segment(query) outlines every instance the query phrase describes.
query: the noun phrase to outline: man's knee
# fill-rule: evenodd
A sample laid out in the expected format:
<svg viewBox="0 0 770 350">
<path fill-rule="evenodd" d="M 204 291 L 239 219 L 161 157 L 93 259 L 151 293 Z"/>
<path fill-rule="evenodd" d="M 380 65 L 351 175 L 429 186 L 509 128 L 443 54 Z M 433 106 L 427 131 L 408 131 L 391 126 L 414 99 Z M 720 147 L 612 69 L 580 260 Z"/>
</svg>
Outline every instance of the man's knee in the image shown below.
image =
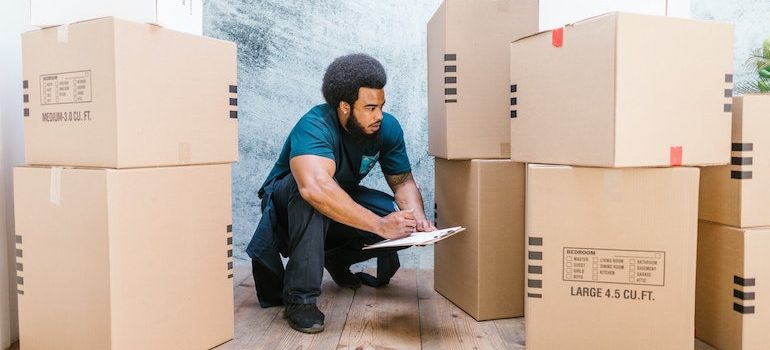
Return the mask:
<svg viewBox="0 0 770 350">
<path fill-rule="evenodd" d="M 380 191 L 360 186 L 355 192 L 351 194 L 351 197 L 359 204 L 380 216 L 386 216 L 398 209 L 396 205 L 394 197 L 390 195 Z"/>
</svg>

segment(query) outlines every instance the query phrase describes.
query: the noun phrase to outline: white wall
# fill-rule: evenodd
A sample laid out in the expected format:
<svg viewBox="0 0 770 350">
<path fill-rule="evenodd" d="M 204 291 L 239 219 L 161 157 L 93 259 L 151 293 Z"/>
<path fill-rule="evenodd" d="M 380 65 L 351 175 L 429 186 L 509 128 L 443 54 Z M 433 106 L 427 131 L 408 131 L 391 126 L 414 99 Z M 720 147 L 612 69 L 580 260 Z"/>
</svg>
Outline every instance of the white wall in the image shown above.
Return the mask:
<svg viewBox="0 0 770 350">
<path fill-rule="evenodd" d="M 29 0 L 0 0 L 0 234 L 0 295 L 0 347 L 7 348 L 11 342 L 18 339 L 18 312 L 15 276 L 15 245 L 14 238 L 12 168 L 24 162 L 24 151 L 22 113 L 21 43 L 20 33 L 32 29 L 29 25 Z"/>
</svg>

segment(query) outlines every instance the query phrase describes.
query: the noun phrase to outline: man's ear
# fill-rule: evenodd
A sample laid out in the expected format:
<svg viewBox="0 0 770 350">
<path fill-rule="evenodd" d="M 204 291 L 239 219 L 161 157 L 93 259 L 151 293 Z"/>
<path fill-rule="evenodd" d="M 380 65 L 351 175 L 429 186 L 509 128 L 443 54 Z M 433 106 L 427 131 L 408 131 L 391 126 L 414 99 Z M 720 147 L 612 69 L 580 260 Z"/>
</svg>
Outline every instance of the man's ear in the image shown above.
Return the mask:
<svg viewBox="0 0 770 350">
<path fill-rule="evenodd" d="M 340 111 L 344 112 L 343 113 L 343 114 L 347 114 L 350 113 L 350 109 L 351 107 L 348 103 L 344 101 L 340 101 L 339 106 Z"/>
</svg>

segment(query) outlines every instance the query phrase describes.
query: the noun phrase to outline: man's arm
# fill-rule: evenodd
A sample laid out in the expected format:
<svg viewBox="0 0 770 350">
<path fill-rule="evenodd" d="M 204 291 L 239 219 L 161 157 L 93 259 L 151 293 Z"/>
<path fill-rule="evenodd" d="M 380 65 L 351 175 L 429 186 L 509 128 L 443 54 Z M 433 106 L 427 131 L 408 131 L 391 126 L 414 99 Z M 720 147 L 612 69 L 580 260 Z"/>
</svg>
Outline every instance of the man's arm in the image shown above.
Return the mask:
<svg viewBox="0 0 770 350">
<path fill-rule="evenodd" d="M 397 204 L 401 209 L 414 210 L 414 217 L 416 221 L 416 230 L 424 232 L 436 230 L 435 226 L 426 218 L 423 205 L 423 199 L 410 171 L 402 174 L 392 175 L 385 175 L 386 180 L 393 192 Z"/>
<path fill-rule="evenodd" d="M 335 169 L 335 164 L 333 160 L 324 157 L 312 155 L 302 155 L 291 158 L 290 163 L 291 171 L 298 185 L 300 194 L 307 202 L 322 214 L 334 221 L 366 231 L 374 233 L 384 238 L 392 239 L 406 236 L 413 232 L 417 223 L 411 211 L 398 211 L 384 217 L 380 217 L 357 203 L 334 181 L 333 176 Z"/>
</svg>

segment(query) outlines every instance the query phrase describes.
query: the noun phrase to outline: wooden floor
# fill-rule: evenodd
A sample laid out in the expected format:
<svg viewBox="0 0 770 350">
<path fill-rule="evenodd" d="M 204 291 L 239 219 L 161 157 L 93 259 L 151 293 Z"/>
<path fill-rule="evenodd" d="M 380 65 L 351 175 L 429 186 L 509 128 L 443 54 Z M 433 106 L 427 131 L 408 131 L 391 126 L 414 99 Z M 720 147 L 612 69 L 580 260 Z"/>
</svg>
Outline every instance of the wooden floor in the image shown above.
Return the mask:
<svg viewBox="0 0 770 350">
<path fill-rule="evenodd" d="M 258 306 L 254 290 L 254 283 L 247 266 L 236 267 L 235 278 L 235 339 L 215 349 L 218 350 L 265 349 L 354 349 L 358 350 L 423 349 L 525 349 L 525 326 L 523 318 L 477 322 L 442 296 L 433 290 L 433 269 L 402 269 L 396 275 L 389 286 L 379 289 L 364 286 L 356 291 L 337 287 L 325 274 L 318 306 L 326 316 L 324 333 L 309 335 L 292 330 L 282 316 L 282 307 L 263 309 Z M 710 346 L 696 340 L 695 350 L 713 350 Z"/>
<path fill-rule="evenodd" d="M 324 332 L 314 335 L 308 335 L 292 330 L 282 316 L 282 307 L 263 309 L 258 306 L 254 290 L 254 282 L 247 267 L 236 268 L 235 292 L 236 318 L 235 339 L 215 349 L 236 349 L 444 349 L 524 349 L 524 323 L 522 318 L 477 322 L 433 290 L 433 270 L 404 269 L 399 271 L 387 287 L 376 289 L 364 286 L 356 291 L 337 287 L 329 277 L 325 275 L 318 306 L 326 316 Z"/>
<path fill-rule="evenodd" d="M 248 266 L 236 266 L 234 279 L 235 315 L 235 339 L 220 346 L 215 350 L 272 349 L 353 349 L 357 350 L 426 349 L 525 349 L 525 326 L 523 318 L 477 322 L 442 296 L 433 290 L 433 269 L 403 269 L 398 272 L 387 287 L 376 289 L 364 286 L 356 291 L 337 287 L 325 274 L 318 306 L 326 316 L 324 332 L 313 335 L 304 334 L 291 329 L 282 315 L 282 307 L 263 309 L 257 303 L 253 280 Z M 696 340 L 695 350 L 714 350 L 709 346 Z M 10 348 L 18 349 L 18 342 Z"/>
</svg>

